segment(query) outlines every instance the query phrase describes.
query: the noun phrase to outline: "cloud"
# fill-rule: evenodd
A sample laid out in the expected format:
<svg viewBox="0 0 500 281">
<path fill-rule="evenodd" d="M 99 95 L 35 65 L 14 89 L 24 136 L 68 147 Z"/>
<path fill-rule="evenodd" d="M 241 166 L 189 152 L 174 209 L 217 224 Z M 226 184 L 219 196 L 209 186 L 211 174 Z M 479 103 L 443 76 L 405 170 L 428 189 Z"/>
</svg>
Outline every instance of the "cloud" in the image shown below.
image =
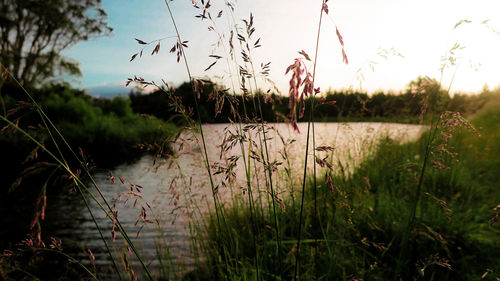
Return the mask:
<svg viewBox="0 0 500 281">
<path fill-rule="evenodd" d="M 126 96 L 132 91 L 138 91 L 132 87 L 125 87 L 125 82 L 114 82 L 104 83 L 92 85 L 85 87 L 85 90 L 91 95 L 97 97 L 105 97 L 110 98 L 116 96 Z"/>
</svg>

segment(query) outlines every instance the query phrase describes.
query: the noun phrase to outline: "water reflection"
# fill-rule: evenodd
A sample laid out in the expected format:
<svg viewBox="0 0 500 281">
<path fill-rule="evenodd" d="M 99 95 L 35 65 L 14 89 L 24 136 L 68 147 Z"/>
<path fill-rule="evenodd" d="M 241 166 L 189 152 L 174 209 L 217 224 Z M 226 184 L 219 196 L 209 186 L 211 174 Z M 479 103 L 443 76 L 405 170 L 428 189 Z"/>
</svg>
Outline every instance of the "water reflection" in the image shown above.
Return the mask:
<svg viewBox="0 0 500 281">
<path fill-rule="evenodd" d="M 115 203 L 118 217 L 125 229 L 139 249 L 147 263 L 155 271 L 159 271 L 161 267 L 158 255 L 173 256 L 180 268 L 188 269 L 195 261 L 190 249 L 190 228 L 200 224 L 194 223 L 213 206 L 210 184 L 199 145 L 196 141 L 196 135 L 183 134 L 180 139 L 185 141 L 174 148 L 179 151 L 176 158 L 153 161 L 152 156 L 145 156 L 133 164 L 120 166 L 111 171 L 114 176 L 114 183 L 110 180 L 109 171 L 98 171 L 95 175 L 95 179 L 108 202 Z M 348 173 L 371 151 L 380 137 L 386 136 L 399 141 L 407 141 L 417 138 L 426 127 L 418 125 L 409 125 L 382 123 L 316 123 L 315 128 L 315 146 L 327 145 L 336 147 L 332 160 L 335 168 L 339 168 L 338 163 L 342 163 L 344 173 Z M 109 273 L 111 265 L 107 252 L 88 211 L 77 194 L 62 195 L 51 209 L 56 211 L 56 235 L 85 248 L 74 253 L 83 259 L 85 249 L 90 248 L 96 256 L 96 261 L 100 271 Z M 266 134 L 270 160 L 282 163 L 273 180 L 278 191 L 284 191 L 286 187 L 282 185 L 288 178 L 284 172 L 285 168 L 289 168 L 296 181 L 300 180 L 304 166 L 307 123 L 298 123 L 302 134 L 296 134 L 287 124 L 270 124 Z M 222 153 L 219 145 L 241 127 L 238 125 L 216 124 L 203 126 L 207 147 L 208 157 L 212 166 L 227 166 L 229 157 L 241 155 L 241 148 L 238 144 Z M 239 196 L 245 191 L 246 179 L 243 157 L 235 161 L 234 180 L 231 186 L 224 185 L 225 173 L 214 176 L 214 185 L 225 202 L 230 203 L 232 196 Z M 91 202 L 91 207 L 106 239 L 110 242 L 112 234 L 112 224 L 95 202 Z M 251 130 L 251 139 L 256 143 L 251 149 L 260 155 L 258 151 L 261 139 L 256 130 Z M 114 242 L 111 246 L 122 256 L 123 242 Z M 253 174 L 259 174 L 252 181 L 264 181 L 260 165 Z M 313 160 L 311 151 L 308 157 L 309 168 Z M 246 154 L 249 150 L 248 142 L 242 147 Z M 257 197 L 266 190 L 257 191 Z M 282 157 L 288 154 L 288 161 Z"/>
</svg>

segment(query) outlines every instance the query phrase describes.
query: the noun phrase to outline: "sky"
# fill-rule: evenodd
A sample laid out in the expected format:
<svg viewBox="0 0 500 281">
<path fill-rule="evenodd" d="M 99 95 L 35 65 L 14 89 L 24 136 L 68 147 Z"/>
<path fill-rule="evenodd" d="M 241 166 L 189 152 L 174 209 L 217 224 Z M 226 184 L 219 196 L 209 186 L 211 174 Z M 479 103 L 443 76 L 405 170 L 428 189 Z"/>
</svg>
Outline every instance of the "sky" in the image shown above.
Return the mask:
<svg viewBox="0 0 500 281">
<path fill-rule="evenodd" d="M 451 86 L 451 92 L 478 92 L 486 85 L 493 89 L 500 84 L 500 16 L 500 1 L 496 0 L 328 0 L 329 13 L 323 17 L 316 72 L 316 86 L 322 90 L 361 89 L 370 93 L 381 90 L 398 92 L 405 89 L 409 82 L 421 75 L 440 80 L 445 87 Z M 86 42 L 80 42 L 62 54 L 80 62 L 83 77 L 70 79 L 75 86 L 90 89 L 90 93 L 98 95 L 107 91 L 130 91 L 122 88 L 128 77 L 138 76 L 161 83 L 161 78 L 174 86 L 189 80 L 184 64 L 176 62 L 176 55 L 168 52 L 176 42 L 174 29 L 164 0 L 102 0 L 102 7 L 108 14 L 108 24 L 115 29 L 111 36 L 94 38 Z M 210 11 L 214 17 L 222 10 L 222 17 L 215 20 L 215 30 L 227 38 L 229 29 L 235 23 L 243 27 L 242 19 L 248 19 L 253 13 L 256 30 L 252 39 L 260 38 L 261 46 L 252 53 L 252 59 L 256 65 L 271 62 L 271 71 L 269 77 L 283 94 L 287 94 L 289 75 L 285 76 L 285 69 L 299 56 L 298 51 L 303 50 L 313 58 L 315 48 L 321 4 L 321 0 L 261 0 L 233 1 L 235 9 L 232 15 L 224 4 L 225 0 L 211 0 Z M 196 78 L 209 78 L 230 87 L 239 81 L 229 78 L 236 75 L 235 66 L 222 59 L 208 71 L 203 71 L 215 60 L 208 55 L 226 56 L 223 48 L 214 45 L 218 40 L 216 33 L 208 30 L 211 22 L 194 17 L 201 12 L 194 8 L 191 0 L 177 0 L 169 2 L 182 39 L 188 41 L 185 52 L 191 72 Z M 455 65 L 447 68 L 441 74 L 442 57 L 450 58 L 449 50 L 457 44 L 461 46 L 454 51 Z M 139 45 L 135 38 L 148 42 L 162 38 L 159 54 L 151 55 L 155 45 Z M 342 34 L 349 65 L 343 63 L 341 49 L 336 33 L 336 27 Z M 272 86 L 260 78 L 257 86 L 265 91 Z M 143 47 L 143 56 L 129 61 L 134 53 L 140 52 Z M 461 19 L 468 21 L 454 28 Z"/>
</svg>

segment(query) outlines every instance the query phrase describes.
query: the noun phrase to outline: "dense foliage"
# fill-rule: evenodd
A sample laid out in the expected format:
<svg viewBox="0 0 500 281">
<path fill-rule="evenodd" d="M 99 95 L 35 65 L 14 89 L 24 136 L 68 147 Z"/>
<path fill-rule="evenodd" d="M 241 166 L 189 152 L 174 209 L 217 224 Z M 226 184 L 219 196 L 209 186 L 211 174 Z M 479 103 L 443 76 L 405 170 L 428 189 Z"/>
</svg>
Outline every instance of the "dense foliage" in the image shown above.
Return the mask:
<svg viewBox="0 0 500 281">
<path fill-rule="evenodd" d="M 92 169 L 96 166 L 101 169 L 111 167 L 120 163 L 134 161 L 144 153 L 158 149 L 165 139 L 171 137 L 177 130 L 175 126 L 153 117 L 141 116 L 132 112 L 129 99 L 120 97 L 112 99 L 98 99 L 63 84 L 44 86 L 32 92 L 34 98 L 79 158 L 83 157 L 87 166 Z M 55 176 L 65 174 L 59 164 L 32 141 L 17 130 L 3 123 L 0 138 L 0 154 L 2 158 L 0 165 L 2 176 L 0 180 L 0 207 L 2 212 L 9 212 L 10 216 L 3 221 L 11 226 L 0 233 L 0 250 L 17 238 L 24 237 L 29 228 L 43 185 L 48 181 L 49 193 L 67 192 L 62 190 L 70 181 L 66 178 Z M 43 122 L 33 102 L 24 102 L 28 99 L 21 90 L 6 85 L 2 90 L 5 108 L 9 119 L 31 135 L 49 150 L 58 155 L 59 148 L 63 157 L 77 173 L 82 170 L 81 165 L 67 148 L 55 129 L 48 125 L 48 120 Z M 52 137 L 56 139 L 57 147 L 52 140 Z M 56 174 L 50 176 L 55 170 Z"/>
<path fill-rule="evenodd" d="M 109 34 L 112 30 L 107 24 L 107 14 L 101 7 L 101 0 L 74 1 L 58 0 L 41 1 L 37 0 L 0 0 L 0 63 L 26 87 L 34 87 L 46 79 L 58 74 L 80 74 L 78 63 L 61 55 L 62 51 L 81 41 L 85 41 L 97 36 Z"/>
<path fill-rule="evenodd" d="M 386 92 L 375 92 L 370 95 L 366 93 L 352 90 L 329 90 L 305 102 L 305 110 L 302 121 L 307 121 L 309 114 L 310 102 L 314 101 L 316 105 L 314 115 L 315 121 L 390 121 L 395 122 L 418 123 L 423 115 L 428 118 L 434 114 L 447 110 L 467 114 L 473 113 L 483 106 L 491 97 L 498 93 L 500 89 L 492 91 L 485 88 L 481 93 L 474 95 L 457 93 L 451 96 L 446 91 L 441 89 L 436 81 L 419 77 L 414 81 L 410 82 L 406 90 L 399 93 Z M 202 122 L 211 123 L 226 123 L 230 120 L 239 120 L 234 117 L 231 105 L 240 116 L 251 118 L 261 115 L 257 112 L 258 102 L 262 104 L 263 118 L 267 122 L 287 121 L 290 114 L 289 103 L 289 97 L 272 93 L 242 96 L 238 94 L 234 95 L 226 89 L 210 83 L 200 94 L 201 103 L 199 105 Z M 171 94 L 179 97 L 185 107 L 194 108 L 194 101 L 190 83 L 184 83 L 177 88 L 166 91 L 158 91 L 148 94 L 131 93 L 130 97 L 131 106 L 135 112 L 152 115 L 167 120 L 179 121 L 176 108 L 171 106 Z"/>
</svg>

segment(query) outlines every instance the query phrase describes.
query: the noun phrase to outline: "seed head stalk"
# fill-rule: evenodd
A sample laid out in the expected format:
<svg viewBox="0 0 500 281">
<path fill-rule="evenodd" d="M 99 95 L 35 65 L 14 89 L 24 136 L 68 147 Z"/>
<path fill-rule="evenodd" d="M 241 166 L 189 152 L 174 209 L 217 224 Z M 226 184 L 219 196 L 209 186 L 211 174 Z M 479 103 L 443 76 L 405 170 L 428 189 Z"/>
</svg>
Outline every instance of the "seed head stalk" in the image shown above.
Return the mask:
<svg viewBox="0 0 500 281">
<path fill-rule="evenodd" d="M 81 188 L 77 188 L 81 196 L 84 201 L 87 211 L 88 210 L 92 220 L 97 229 L 101 239 L 104 243 L 107 252 L 112 262 L 113 267 L 115 270 L 120 280 L 121 281 L 123 281 L 123 279 L 117 265 L 114 257 L 109 247 L 108 243 L 104 237 L 102 230 L 97 221 L 90 206 L 89 202 L 86 196 Z M 75 185 L 77 185 L 78 184 L 75 179 Z"/>
<path fill-rule="evenodd" d="M 313 158 L 314 156 L 313 165 L 313 193 L 314 209 L 313 222 L 312 226 L 315 231 L 319 226 L 319 216 L 317 206 L 317 182 L 316 178 L 317 174 L 316 156 L 316 146 L 315 131 L 313 111 L 313 104 L 311 104 L 311 108 L 310 119 L 312 123 L 312 130 L 313 152 Z M 315 247 L 314 252 L 314 256 L 313 263 L 315 272 L 316 274 L 318 269 L 317 266 L 317 254 L 318 252 L 316 247 L 318 246 L 318 238 L 315 234 L 314 240 L 315 238 L 314 247 Z"/>
<path fill-rule="evenodd" d="M 299 225 L 299 229 L 297 235 L 297 251 L 296 262 L 295 266 L 294 279 L 300 280 L 300 273 L 299 269 L 300 265 L 300 250 L 302 229 L 303 219 L 304 201 L 305 197 L 305 190 L 307 170 L 308 157 L 311 126 L 314 127 L 313 114 L 314 103 L 314 99 L 311 99 L 311 105 L 310 116 L 309 116 L 307 133 L 306 146 L 304 165 L 303 179 L 302 184 L 302 193 L 300 209 Z M 320 14 L 317 35 L 316 44 L 312 78 L 313 91 L 314 93 L 314 86 L 319 46 L 321 26 L 323 14 L 323 8 L 327 0 L 323 0 L 322 5 L 320 10 Z M 315 151 L 314 136 L 313 139 L 313 145 L 314 157 L 313 161 L 314 169 L 314 179 L 316 179 Z M 314 195 L 316 195 L 316 180 L 314 180 Z M 314 198 L 315 206 L 315 212 L 316 210 L 316 198 Z M 312 129 L 313 133 L 314 135 L 314 129 Z"/>
<path fill-rule="evenodd" d="M 203 156 L 207 172 L 209 177 L 216 215 L 219 230 L 222 230 L 221 223 L 221 219 L 225 223 L 224 217 L 218 201 L 218 196 L 215 187 L 211 172 L 211 167 L 209 161 L 204 135 L 198 102 L 194 86 L 194 82 L 184 50 L 184 49 L 181 43 L 182 42 L 180 34 L 178 29 L 173 15 L 169 5 L 169 0 L 164 0 L 166 5 L 176 33 L 183 59 L 190 82 L 195 104 L 195 109 L 197 117 L 197 121 L 199 128 L 202 141 L 203 151 Z M 224 260 L 227 270 L 229 267 L 229 263 L 227 259 L 227 253 L 224 254 L 225 258 Z M 222 242 L 221 245 L 225 245 Z"/>
<path fill-rule="evenodd" d="M 36 110 L 48 131 L 49 135 L 57 150 L 60 156 L 58 157 L 26 131 L 20 128 L 5 117 L 0 115 L 0 118 L 17 129 L 42 149 L 62 167 L 63 167 L 74 180 L 78 189 L 84 189 L 105 213 L 110 220 L 115 220 L 117 228 L 122 235 L 123 238 L 130 247 L 135 255 L 138 259 L 142 267 L 146 273 L 149 280 L 153 280 L 152 276 L 150 271 L 139 254 L 135 246 L 122 226 L 118 218 L 112 216 L 112 209 L 102 192 L 87 166 L 82 163 L 86 162 L 78 156 L 72 148 L 59 130 L 52 121 L 45 113 L 41 107 L 31 95 L 9 71 L 8 73 L 9 77 L 18 85 L 31 101 L 36 108 Z M 104 205 L 97 199 L 95 195 L 91 193 L 89 189 L 81 180 L 70 168 L 50 128 L 52 128 L 72 155 L 81 163 L 82 170 L 86 173 L 98 193 L 99 197 L 103 200 Z M 95 220 L 94 222 L 99 230 L 99 226 Z M 113 256 L 112 259 L 114 261 Z"/>
<path fill-rule="evenodd" d="M 260 280 L 259 267 L 259 253 L 258 253 L 256 237 L 258 230 L 255 223 L 254 214 L 256 209 L 255 207 L 252 188 L 251 183 L 251 168 L 250 157 L 252 150 L 252 140 L 250 132 L 249 137 L 250 138 L 248 152 L 245 156 L 245 151 L 243 143 L 243 140 L 240 140 L 240 147 L 244 165 L 247 181 L 248 199 L 250 211 L 250 220 L 252 227 L 251 229 L 252 233 L 252 238 L 254 247 L 255 261 L 255 266 L 256 270 L 257 280 Z M 236 96 L 235 87 L 234 85 L 232 71 L 229 60 L 229 56 L 226 49 L 225 44 L 221 44 L 225 55 L 225 59 L 228 69 L 232 87 L 233 96 L 237 97 Z M 239 118 L 238 127 L 238 133 L 243 135 L 242 123 L 248 123 L 248 119 L 242 120 L 241 116 L 237 113 L 237 117 Z M 213 30 L 218 36 L 220 41 L 222 41 L 223 37 L 217 30 L 217 25 L 215 21 L 209 16 L 213 26 Z M 244 95 L 242 95 L 242 102 L 244 114 L 246 116 L 248 116 L 246 107 L 245 102 L 246 104 Z M 230 103 L 231 108 L 235 113 L 236 111 L 234 108 L 232 103 Z M 259 182 L 260 181 L 256 180 L 257 186 L 257 190 L 259 190 Z M 240 80 L 239 82 L 241 89 L 243 86 Z M 236 33 L 238 33 L 236 25 L 235 24 L 235 29 Z M 242 49 L 242 44 L 240 40 L 240 46 Z M 237 66 L 235 58 L 234 60 L 233 60 Z M 255 158 L 254 160 L 254 167 L 255 165 Z"/>
<path fill-rule="evenodd" d="M 101 203 L 95 195 L 91 193 L 89 189 L 86 186 L 81 180 L 78 175 L 73 172 L 70 167 L 49 150 L 42 144 L 26 131 L 24 129 L 20 128 L 2 115 L 0 115 L 0 119 L 6 122 L 11 126 L 16 128 L 20 132 L 32 141 L 45 152 L 65 170 L 75 182 L 77 189 L 81 192 L 82 189 L 89 194 L 89 195 L 98 205 L 105 213 L 107 217 L 111 220 L 116 220 L 116 225 L 118 230 L 124 239 L 136 256 L 141 264 L 147 275 L 149 280 L 153 280 L 151 273 L 148 267 L 144 264 L 142 259 L 139 254 L 135 246 L 122 226 L 118 218 L 112 215 L 112 212 L 108 202 L 98 188 L 97 189 L 105 204 L 110 211 L 106 211 L 106 207 Z M 95 227 L 99 228 L 98 223 Z M 93 223 L 97 223 L 95 219 Z M 92 181 L 94 179 L 91 177 Z"/>
<path fill-rule="evenodd" d="M 104 242 L 105 246 L 110 257 L 114 268 L 119 276 L 120 280 L 122 280 L 122 277 L 119 271 L 114 257 L 111 252 L 107 242 L 103 235 L 101 228 L 95 218 L 88 201 L 83 191 L 80 187 L 79 182 L 73 177 L 74 184 L 78 187 L 78 190 L 81 196 L 85 203 L 85 205 L 91 216 L 92 220 L 98 231 L 102 241 Z M 37 111 L 41 117 L 45 127 L 46 127 L 50 137 L 56 148 L 59 154 L 60 159 L 64 164 L 64 166 L 69 167 L 69 166 L 54 136 L 49 128 L 50 128 L 47 123 L 46 118 L 48 119 L 48 117 L 44 118 L 45 115 L 41 113 L 41 109 L 37 109 Z M 85 188 L 85 191 L 90 194 L 89 190 Z M 85 170 L 89 173 L 88 169 Z M 81 165 L 85 167 L 87 166 Z M 56 128 L 55 126 L 52 127 Z M 104 196 L 101 197 L 104 198 Z M 104 209 L 104 207 L 101 208 Z M 61 137 L 62 139 L 62 134 Z M 97 198 L 96 201 L 97 203 Z"/>
<path fill-rule="evenodd" d="M 219 221 L 219 217 L 217 197 L 213 180 L 211 173 L 211 169 L 209 161 L 208 156 L 205 139 L 204 137 L 204 133 L 201 121 L 201 117 L 199 111 L 199 107 L 195 90 L 193 83 L 193 80 L 189 66 L 182 44 L 180 44 L 183 59 L 190 82 L 190 83 L 194 97 L 195 106 L 198 122 L 198 124 L 202 141 L 203 149 L 203 155 L 205 164 L 208 174 L 212 190 L 212 193 L 216 210 L 217 218 Z M 176 32 L 178 41 L 182 42 L 177 26 L 169 5 L 168 0 L 164 0 L 165 3 L 168 9 L 169 14 Z"/>
<path fill-rule="evenodd" d="M 408 256 L 410 249 L 409 243 L 410 235 L 415 225 L 417 210 L 421 195 L 424 177 L 431 152 L 432 143 L 439 129 L 439 125 L 442 119 L 441 115 L 436 119 L 433 113 L 431 121 L 430 129 L 425 146 L 425 153 L 421 170 L 419 176 L 416 192 L 414 196 L 412 204 L 410 208 L 410 213 L 406 227 L 401 243 L 401 248 L 394 276 L 394 281 L 400 280 L 401 276 L 402 268 Z M 450 83 L 447 88 L 446 94 L 449 95 L 453 83 L 458 69 L 458 65 L 454 71 Z M 444 66 L 441 70 L 441 76 L 438 83 L 440 92 L 442 86 L 442 82 L 444 75 Z"/>
<path fill-rule="evenodd" d="M 401 276 L 400 275 L 405 262 L 409 252 L 409 243 L 410 235 L 415 225 L 416 213 L 420 199 L 422 186 L 425 173 L 427 167 L 427 163 L 430 155 L 431 149 L 431 144 L 438 130 L 439 121 L 434 124 L 431 124 L 431 131 L 430 131 L 426 141 L 425 153 L 417 187 L 410 210 L 410 214 L 408 218 L 408 222 L 404 233 L 402 238 L 400 255 L 397 261 L 397 265 L 394 277 L 394 281 L 400 280 Z"/>
<path fill-rule="evenodd" d="M 274 223 L 275 233 L 277 248 L 277 256 L 279 263 L 280 276 L 283 281 L 283 266 L 281 256 L 280 258 L 282 248 L 280 235 L 279 232 L 279 223 L 277 215 L 275 197 L 276 192 L 273 186 L 272 176 L 272 172 L 270 168 L 265 166 L 266 160 L 268 165 L 270 165 L 270 160 L 267 142 L 266 131 L 264 125 L 264 117 L 261 103 L 260 94 L 257 97 L 257 108 L 261 119 L 260 121 L 262 136 L 259 133 L 259 140 L 261 147 L 265 147 L 265 158 L 264 157 L 264 152 L 261 148 L 261 153 L 262 159 L 266 159 L 263 161 L 264 169 L 264 174 L 266 178 L 266 183 L 268 183 L 270 188 L 272 205 Z M 251 49 L 247 47 L 248 55 L 250 64 L 252 71 L 252 76 L 254 83 L 256 94 L 257 96 L 258 83 L 257 85 L 256 74 L 251 54 Z M 256 107 L 254 97 L 253 101 L 254 103 L 254 107 Z M 267 177 L 265 172 L 267 169 Z"/>
</svg>

